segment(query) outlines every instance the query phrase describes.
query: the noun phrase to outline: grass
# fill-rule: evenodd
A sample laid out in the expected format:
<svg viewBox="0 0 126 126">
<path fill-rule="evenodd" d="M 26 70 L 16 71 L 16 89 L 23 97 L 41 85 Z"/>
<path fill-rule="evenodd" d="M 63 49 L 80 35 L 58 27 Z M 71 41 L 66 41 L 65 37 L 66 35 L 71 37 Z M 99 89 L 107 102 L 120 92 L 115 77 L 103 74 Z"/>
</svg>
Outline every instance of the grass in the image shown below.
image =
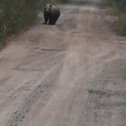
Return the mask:
<svg viewBox="0 0 126 126">
<path fill-rule="evenodd" d="M 109 15 L 116 17 L 119 17 L 117 19 L 119 20 L 115 20 L 113 23 L 112 21 L 112 27 L 115 32 L 119 35 L 124 36 L 126 36 L 126 6 L 125 8 L 126 4 L 126 1 L 124 0 L 108 0 L 109 7 L 110 7 L 109 11 Z"/>
<path fill-rule="evenodd" d="M 112 26 L 113 26 L 114 31 L 118 34 L 122 36 L 126 36 L 126 14 L 119 16 L 119 20 L 115 21 Z"/>
<path fill-rule="evenodd" d="M 5 41 L 4 40 L 0 40 L 0 50 L 4 48 L 6 45 Z"/>
</svg>

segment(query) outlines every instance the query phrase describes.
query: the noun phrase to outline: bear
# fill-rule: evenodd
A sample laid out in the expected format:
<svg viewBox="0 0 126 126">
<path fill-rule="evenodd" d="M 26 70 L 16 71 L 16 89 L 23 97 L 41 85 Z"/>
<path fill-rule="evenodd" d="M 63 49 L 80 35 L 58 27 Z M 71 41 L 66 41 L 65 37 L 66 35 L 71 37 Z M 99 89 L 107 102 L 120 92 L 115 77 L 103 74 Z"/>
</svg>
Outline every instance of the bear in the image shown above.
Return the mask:
<svg viewBox="0 0 126 126">
<path fill-rule="evenodd" d="M 44 24 L 55 25 L 56 23 L 56 22 L 60 16 L 60 12 L 59 8 L 58 8 L 55 6 L 51 4 L 46 4 L 45 8 L 44 9 L 44 17 L 45 21 Z"/>
</svg>

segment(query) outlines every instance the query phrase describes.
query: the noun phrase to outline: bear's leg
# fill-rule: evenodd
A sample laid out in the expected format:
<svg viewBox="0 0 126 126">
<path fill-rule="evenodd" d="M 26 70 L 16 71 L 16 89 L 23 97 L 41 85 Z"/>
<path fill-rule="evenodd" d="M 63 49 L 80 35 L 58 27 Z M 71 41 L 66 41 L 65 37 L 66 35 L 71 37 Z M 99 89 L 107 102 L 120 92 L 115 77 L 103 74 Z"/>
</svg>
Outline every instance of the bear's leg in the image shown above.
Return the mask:
<svg viewBox="0 0 126 126">
<path fill-rule="evenodd" d="M 45 21 L 44 24 L 48 24 L 47 23 L 49 19 L 49 15 L 46 13 L 44 13 L 44 17 Z"/>
<path fill-rule="evenodd" d="M 54 25 L 55 25 L 55 18 L 53 17 L 51 24 Z"/>
<path fill-rule="evenodd" d="M 55 25 L 57 20 L 58 20 L 58 17 L 56 16 L 54 21 L 54 25 Z"/>
<path fill-rule="evenodd" d="M 54 16 L 52 15 L 50 15 L 49 20 L 49 25 L 53 25 L 54 20 Z"/>
<path fill-rule="evenodd" d="M 54 24 L 55 26 L 56 22 L 58 19 L 60 15 L 56 15 L 54 20 Z"/>
<path fill-rule="evenodd" d="M 47 24 L 51 25 L 52 24 L 52 20 L 53 19 L 49 18 L 49 23 Z"/>
<path fill-rule="evenodd" d="M 56 16 L 54 15 L 52 15 L 50 19 L 50 25 L 55 25 Z"/>
</svg>

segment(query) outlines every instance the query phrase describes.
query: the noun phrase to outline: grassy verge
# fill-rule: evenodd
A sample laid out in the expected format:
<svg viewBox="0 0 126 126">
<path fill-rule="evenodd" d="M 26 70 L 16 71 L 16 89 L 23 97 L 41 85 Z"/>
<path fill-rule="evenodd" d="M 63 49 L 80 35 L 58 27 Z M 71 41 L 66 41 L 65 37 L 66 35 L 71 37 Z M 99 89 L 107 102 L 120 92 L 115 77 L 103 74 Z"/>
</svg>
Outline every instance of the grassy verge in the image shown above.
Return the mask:
<svg viewBox="0 0 126 126">
<path fill-rule="evenodd" d="M 112 25 L 115 32 L 122 36 L 126 36 L 126 14 L 122 15 L 120 15 L 117 21 L 114 22 L 113 25 Z"/>
<path fill-rule="evenodd" d="M 110 12 L 111 15 L 114 16 L 118 16 L 118 20 L 114 21 L 112 25 L 114 31 L 118 34 L 122 36 L 126 36 L 126 0 L 109 0 L 108 3 L 111 7 L 112 8 Z"/>
<path fill-rule="evenodd" d="M 5 40 L 6 37 L 12 34 L 15 34 L 19 32 L 27 26 L 32 24 L 35 19 L 37 15 L 38 3 L 37 4 L 36 0 L 31 0 L 29 3 L 29 0 L 0 0 L 0 25 L 1 23 L 0 28 L 0 48 L 2 48 L 5 44 L 4 40 Z"/>
</svg>

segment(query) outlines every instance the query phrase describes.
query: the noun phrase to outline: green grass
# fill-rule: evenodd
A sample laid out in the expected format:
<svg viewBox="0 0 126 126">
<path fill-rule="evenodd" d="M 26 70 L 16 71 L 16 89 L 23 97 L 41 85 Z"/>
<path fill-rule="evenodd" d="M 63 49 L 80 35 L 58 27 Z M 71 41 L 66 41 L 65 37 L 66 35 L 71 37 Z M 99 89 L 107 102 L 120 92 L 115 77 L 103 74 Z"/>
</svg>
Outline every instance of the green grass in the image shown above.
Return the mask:
<svg viewBox="0 0 126 126">
<path fill-rule="evenodd" d="M 0 51 L 2 49 L 6 46 L 5 41 L 1 40 L 0 41 Z"/>
<path fill-rule="evenodd" d="M 115 32 L 122 36 L 126 36 L 126 14 L 124 15 L 119 16 L 119 20 L 114 22 L 113 25 L 112 25 Z"/>
<path fill-rule="evenodd" d="M 110 6 L 109 14 L 112 16 L 118 16 L 118 20 L 114 21 L 112 25 L 114 31 L 118 34 L 122 36 L 126 36 L 126 0 L 108 0 L 108 3 Z"/>
</svg>

